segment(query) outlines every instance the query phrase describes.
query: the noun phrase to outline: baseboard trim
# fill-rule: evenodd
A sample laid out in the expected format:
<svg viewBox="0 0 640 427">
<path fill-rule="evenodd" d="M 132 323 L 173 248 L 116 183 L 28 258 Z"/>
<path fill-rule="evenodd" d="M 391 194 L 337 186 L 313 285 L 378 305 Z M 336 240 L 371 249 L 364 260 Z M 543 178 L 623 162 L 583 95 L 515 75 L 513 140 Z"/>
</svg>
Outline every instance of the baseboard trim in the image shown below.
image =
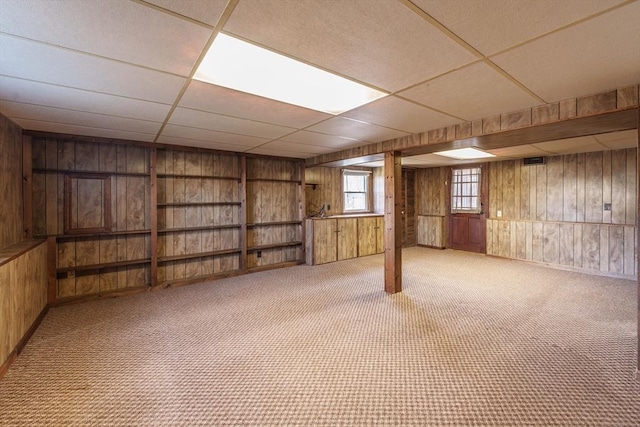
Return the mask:
<svg viewBox="0 0 640 427">
<path fill-rule="evenodd" d="M 1 380 L 22 351 L 31 337 L 35 332 L 39 326 L 46 315 L 49 309 L 49 305 L 46 305 L 30 327 L 25 334 L 17 344 L 13 351 L 9 355 L 0 367 L 0 380 Z"/>
</svg>

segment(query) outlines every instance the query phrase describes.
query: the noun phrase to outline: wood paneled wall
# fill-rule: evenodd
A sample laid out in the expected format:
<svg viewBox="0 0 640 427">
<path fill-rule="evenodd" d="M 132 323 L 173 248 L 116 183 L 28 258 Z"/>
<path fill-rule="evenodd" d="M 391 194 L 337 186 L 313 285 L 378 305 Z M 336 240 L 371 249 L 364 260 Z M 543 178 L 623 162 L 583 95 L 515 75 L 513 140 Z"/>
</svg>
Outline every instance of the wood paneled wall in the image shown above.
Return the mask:
<svg viewBox="0 0 640 427">
<path fill-rule="evenodd" d="M 254 268 L 303 260 L 303 227 L 302 218 L 304 214 L 303 188 L 304 182 L 302 163 L 288 160 L 260 158 L 247 158 L 247 268 Z"/>
<path fill-rule="evenodd" d="M 418 222 L 416 231 L 418 244 L 428 246 L 440 248 L 446 247 L 447 243 L 447 225 L 445 219 L 448 207 L 448 198 L 446 181 L 448 176 L 448 168 L 439 168 L 417 169 L 417 184 L 416 191 L 418 202 Z"/>
<path fill-rule="evenodd" d="M 47 250 L 45 242 L 4 263 L 0 263 L 0 367 L 4 364 L 34 324 L 47 305 Z"/>
<path fill-rule="evenodd" d="M 2 203 L 0 203 L 0 248 L 12 245 L 22 239 L 24 229 L 23 225 L 22 178 L 22 131 L 20 127 L 0 113 L 0 194 L 2 194 Z"/>
</svg>

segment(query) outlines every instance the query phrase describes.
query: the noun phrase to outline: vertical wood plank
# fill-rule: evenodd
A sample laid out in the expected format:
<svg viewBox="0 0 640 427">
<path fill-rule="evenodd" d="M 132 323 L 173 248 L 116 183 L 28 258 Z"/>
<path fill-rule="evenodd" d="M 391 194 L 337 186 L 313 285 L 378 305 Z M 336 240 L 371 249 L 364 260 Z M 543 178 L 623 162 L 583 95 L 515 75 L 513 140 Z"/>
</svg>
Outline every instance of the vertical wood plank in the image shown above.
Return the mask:
<svg viewBox="0 0 640 427">
<path fill-rule="evenodd" d="M 386 152 L 384 161 L 385 169 L 385 291 L 388 293 L 396 293 L 401 291 L 402 287 L 402 257 L 401 200 L 401 152 Z"/>
<path fill-rule="evenodd" d="M 240 232 L 239 239 L 241 254 L 240 252 L 239 267 L 241 271 L 246 271 L 247 267 L 247 181 L 246 183 L 247 175 L 247 161 L 246 156 L 242 155 L 240 159 L 239 171 L 240 177 L 239 189 L 241 206 L 240 204 L 239 216 Z"/>
<path fill-rule="evenodd" d="M 602 152 L 602 203 L 611 203 L 612 199 L 612 156 L 611 151 L 607 150 Z M 611 210 L 602 210 L 602 223 L 607 224 L 611 224 L 612 220 L 612 214 Z"/>
<path fill-rule="evenodd" d="M 157 157 L 157 150 L 155 147 L 150 149 L 149 153 L 150 157 L 149 163 L 150 171 L 150 184 L 149 188 L 150 194 L 150 207 L 149 205 L 151 234 L 150 235 L 150 256 L 151 260 L 150 269 L 150 282 L 151 286 L 158 286 L 158 227 L 157 202 L 158 198 Z"/>
<path fill-rule="evenodd" d="M 624 249 L 623 274 L 631 276 L 635 275 L 635 260 L 636 256 L 635 251 L 635 227 L 631 226 L 624 226 Z"/>
<path fill-rule="evenodd" d="M 572 266 L 574 265 L 574 228 L 573 224 L 568 224 L 564 223 L 559 225 L 559 263 L 563 265 Z"/>
<path fill-rule="evenodd" d="M 23 227 L 23 231 L 22 235 L 24 239 L 29 239 L 33 237 L 33 205 L 32 207 L 33 183 L 32 160 L 33 159 L 32 148 L 32 140 L 31 136 L 22 136 L 22 196 L 23 216 L 22 220 Z"/>
<path fill-rule="evenodd" d="M 585 153 L 586 160 L 585 165 L 587 172 L 585 182 L 585 199 L 586 203 L 585 216 L 585 221 L 593 223 L 602 223 L 603 219 L 603 189 L 602 185 L 603 179 L 603 157 L 602 152 Z"/>
<path fill-rule="evenodd" d="M 586 200 L 586 157 L 584 153 L 576 154 L 576 222 L 585 222 Z"/>
<path fill-rule="evenodd" d="M 536 219 L 540 221 L 547 221 L 547 180 L 546 165 L 538 165 L 535 166 L 537 174 L 536 177 Z"/>
<path fill-rule="evenodd" d="M 637 224 L 637 219 L 636 215 L 637 211 L 637 201 L 638 183 L 637 176 L 638 172 L 637 163 L 638 152 L 636 148 L 626 149 L 626 185 L 625 206 L 626 208 L 625 223 L 629 225 Z"/>
<path fill-rule="evenodd" d="M 547 158 L 546 171 L 547 171 L 546 184 L 546 221 L 561 221 L 563 213 L 563 156 L 552 156 Z"/>
<path fill-rule="evenodd" d="M 582 268 L 583 264 L 583 254 L 582 243 L 583 239 L 582 234 L 583 225 L 577 222 L 574 226 L 574 243 L 573 247 L 574 251 L 574 267 Z"/>
<path fill-rule="evenodd" d="M 596 270 L 600 270 L 600 226 L 593 224 L 584 224 L 582 228 L 582 267 L 587 269 Z"/>
<path fill-rule="evenodd" d="M 532 260 L 541 262 L 544 260 L 543 254 L 544 250 L 543 233 L 543 222 L 532 222 Z"/>
<path fill-rule="evenodd" d="M 544 223 L 543 228 L 543 261 L 545 262 L 557 264 L 559 263 L 559 225 L 556 223 Z"/>
<path fill-rule="evenodd" d="M 611 152 L 611 194 L 610 203 L 612 204 L 611 211 L 609 212 L 611 221 L 610 222 L 614 224 L 626 224 L 626 219 L 627 208 L 626 205 L 626 181 L 627 177 L 626 170 L 627 163 L 626 154 L 627 154 L 626 150 L 615 150 Z"/>
<path fill-rule="evenodd" d="M 577 219 L 577 159 L 575 154 L 571 154 L 563 156 L 563 206 L 562 221 L 575 222 Z"/>
<path fill-rule="evenodd" d="M 609 271 L 614 273 L 623 274 L 624 272 L 624 251 L 625 247 L 624 240 L 625 235 L 624 226 L 609 226 L 609 243 L 608 248 L 609 252 L 608 256 L 609 260 Z"/>
<path fill-rule="evenodd" d="M 610 251 L 610 244 L 609 237 L 610 231 L 610 226 L 603 225 L 599 227 L 600 231 L 599 249 L 600 261 L 599 266 L 600 270 L 605 272 L 609 271 L 610 265 L 609 266 L 610 257 L 609 259 Z"/>
</svg>

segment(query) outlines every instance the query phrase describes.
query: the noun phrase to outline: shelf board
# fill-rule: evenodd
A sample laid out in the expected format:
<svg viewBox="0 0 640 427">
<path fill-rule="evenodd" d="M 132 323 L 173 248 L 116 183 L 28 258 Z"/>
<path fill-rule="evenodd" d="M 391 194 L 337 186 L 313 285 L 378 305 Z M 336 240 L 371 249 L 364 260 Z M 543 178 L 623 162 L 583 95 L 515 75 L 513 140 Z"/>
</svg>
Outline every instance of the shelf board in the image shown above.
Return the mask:
<svg viewBox="0 0 640 427">
<path fill-rule="evenodd" d="M 150 234 L 152 230 L 146 229 L 148 230 L 140 230 L 118 231 L 105 232 L 89 233 L 84 233 L 62 234 L 55 236 L 57 241 L 66 240 L 72 240 L 78 238 L 91 238 L 105 236 L 118 236 L 133 235 Z"/>
<path fill-rule="evenodd" d="M 169 256 L 159 257 L 157 262 L 161 263 L 173 261 L 190 259 L 214 256 L 240 253 L 242 251 L 239 249 L 228 249 L 226 250 L 222 250 L 205 252 L 189 254 L 185 254 Z"/>
<path fill-rule="evenodd" d="M 96 264 L 77 266 L 57 268 L 56 272 L 60 273 L 75 272 L 81 271 L 96 270 L 119 267 L 138 265 L 143 264 L 149 263 L 152 261 L 148 258 L 142 259 L 122 261 Z"/>
<path fill-rule="evenodd" d="M 175 203 L 158 203 L 157 206 L 160 207 L 182 207 L 187 206 L 185 207 L 192 206 L 238 206 L 242 204 L 239 202 L 177 202 Z"/>
<path fill-rule="evenodd" d="M 129 176 L 150 177 L 150 173 L 133 172 L 111 171 L 104 171 L 82 170 L 74 170 L 54 168 L 33 168 L 32 171 L 36 173 L 52 173 L 75 174 L 90 174 L 94 175 L 117 176 Z"/>
<path fill-rule="evenodd" d="M 263 250 L 279 248 L 288 247 L 298 246 L 302 245 L 302 241 L 296 241 L 292 242 L 288 242 L 272 244 L 248 247 L 247 250 L 249 252 L 254 252 L 259 250 Z"/>
<path fill-rule="evenodd" d="M 276 179 L 269 179 L 249 178 L 245 181 L 250 182 L 274 182 L 291 183 L 295 183 L 300 184 L 301 182 L 300 180 L 296 180 Z"/>
<path fill-rule="evenodd" d="M 160 229 L 158 230 L 158 234 L 165 233 L 179 232 L 188 231 L 213 230 L 220 229 L 226 229 L 239 228 L 242 226 L 239 224 L 229 224 L 227 225 L 218 225 L 206 226 L 186 227 L 182 228 Z"/>
<path fill-rule="evenodd" d="M 210 179 L 231 180 L 240 181 L 241 177 L 225 176 L 210 176 L 204 175 L 182 174 L 172 174 L 158 173 L 157 176 L 159 178 L 193 178 Z"/>
<path fill-rule="evenodd" d="M 302 223 L 301 221 L 297 220 L 293 220 L 289 221 L 282 221 L 270 222 L 252 223 L 248 223 L 247 226 L 249 228 L 259 227 L 263 226 L 284 225 L 301 225 Z"/>
</svg>

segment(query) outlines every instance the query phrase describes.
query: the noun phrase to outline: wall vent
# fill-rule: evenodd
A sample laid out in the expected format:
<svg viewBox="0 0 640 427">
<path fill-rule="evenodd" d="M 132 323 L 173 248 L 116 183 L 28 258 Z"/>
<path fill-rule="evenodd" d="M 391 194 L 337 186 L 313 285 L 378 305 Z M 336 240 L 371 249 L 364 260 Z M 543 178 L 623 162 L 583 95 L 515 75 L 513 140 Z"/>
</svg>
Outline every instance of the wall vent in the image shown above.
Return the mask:
<svg viewBox="0 0 640 427">
<path fill-rule="evenodd" d="M 546 158 L 541 156 L 537 157 L 533 157 L 525 158 L 523 160 L 523 165 L 538 165 L 545 164 L 545 162 Z"/>
</svg>

